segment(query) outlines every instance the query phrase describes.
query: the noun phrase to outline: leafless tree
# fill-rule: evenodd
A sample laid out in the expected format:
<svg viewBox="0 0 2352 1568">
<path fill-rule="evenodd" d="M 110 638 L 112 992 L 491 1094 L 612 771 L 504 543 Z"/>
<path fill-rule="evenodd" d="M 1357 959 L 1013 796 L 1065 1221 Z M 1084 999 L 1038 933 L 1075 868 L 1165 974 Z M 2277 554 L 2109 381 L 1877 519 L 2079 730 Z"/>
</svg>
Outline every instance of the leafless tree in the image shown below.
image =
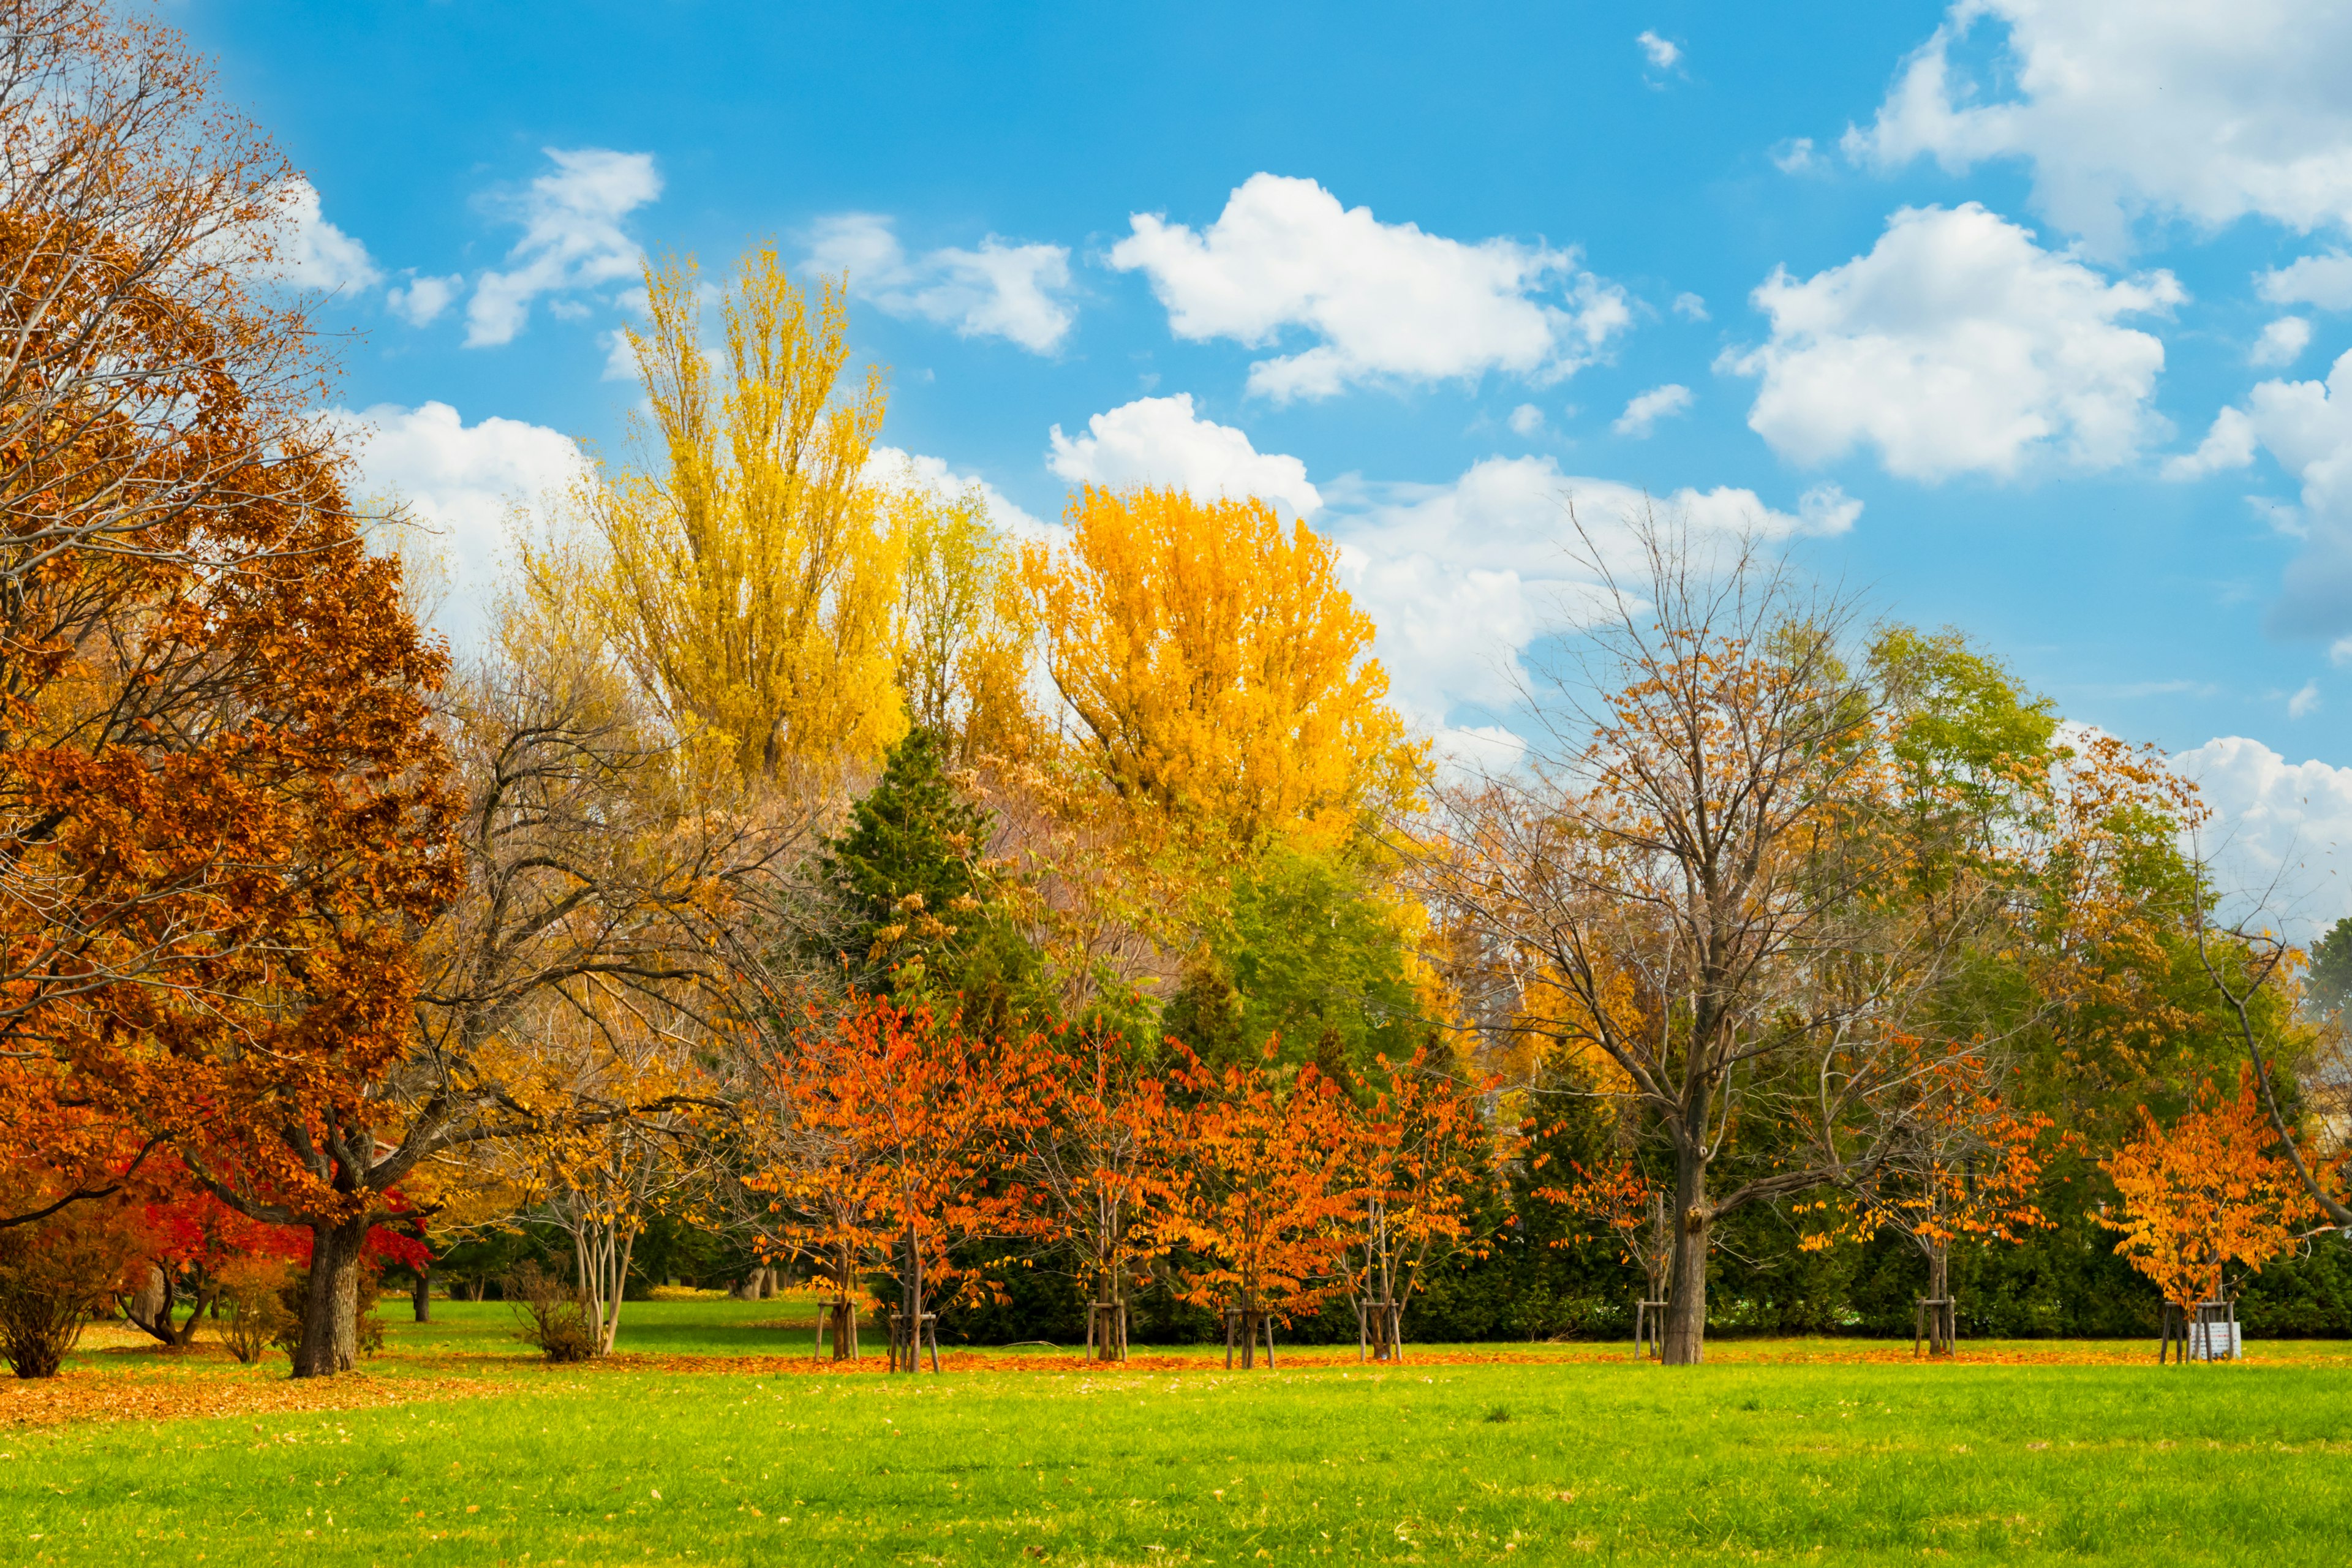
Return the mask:
<svg viewBox="0 0 2352 1568">
<path fill-rule="evenodd" d="M 1630 519 L 1639 576 L 1629 583 L 1591 531 L 1576 527 L 1584 563 L 1603 585 L 1583 657 L 1550 677 L 1537 710 L 1541 739 L 1521 772 L 1444 793 L 1423 866 L 1433 898 L 1477 935 L 1482 963 L 1510 980 L 1509 1026 L 1590 1065 L 1602 1091 L 1621 1094 L 1663 1133 L 1675 1167 L 1673 1280 L 1664 1359 L 1691 1364 L 1703 1357 L 1706 1258 L 1714 1223 L 1742 1206 L 1858 1177 L 1891 1149 L 1902 1089 L 1916 1069 L 1897 1042 L 1933 991 L 1948 942 L 1886 898 L 1895 870 L 1878 817 L 1877 697 L 1843 657 L 1856 619 L 1851 602 L 1815 592 L 1751 538 L 1705 548 L 1672 524 Z M 1802 1156 L 1715 1192 L 1709 1173 L 1744 1118 L 1783 1124 Z"/>
</svg>

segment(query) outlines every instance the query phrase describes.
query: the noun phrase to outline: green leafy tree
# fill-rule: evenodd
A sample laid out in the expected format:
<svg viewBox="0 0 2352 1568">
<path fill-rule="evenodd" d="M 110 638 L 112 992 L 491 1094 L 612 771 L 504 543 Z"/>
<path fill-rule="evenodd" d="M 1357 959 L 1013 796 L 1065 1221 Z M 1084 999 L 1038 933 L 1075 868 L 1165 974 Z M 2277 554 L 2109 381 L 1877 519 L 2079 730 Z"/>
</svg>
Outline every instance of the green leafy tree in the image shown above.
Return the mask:
<svg viewBox="0 0 2352 1568">
<path fill-rule="evenodd" d="M 2324 1012 L 2337 1009 L 2352 999 L 2352 915 L 2339 919 L 2311 948 L 2305 992 L 2312 1004 Z"/>
<path fill-rule="evenodd" d="M 1310 1059 L 1339 1083 L 1371 1069 L 1379 1057 L 1403 1062 L 1428 1038 L 1394 911 L 1380 900 L 1366 872 L 1343 853 L 1314 851 L 1277 841 L 1263 851 L 1234 879 L 1226 910 L 1211 925 L 1164 1014 L 1166 1030 L 1215 1066 L 1256 1061 L 1269 1039 L 1279 1037 L 1279 1058 L 1294 1065 Z"/>
</svg>

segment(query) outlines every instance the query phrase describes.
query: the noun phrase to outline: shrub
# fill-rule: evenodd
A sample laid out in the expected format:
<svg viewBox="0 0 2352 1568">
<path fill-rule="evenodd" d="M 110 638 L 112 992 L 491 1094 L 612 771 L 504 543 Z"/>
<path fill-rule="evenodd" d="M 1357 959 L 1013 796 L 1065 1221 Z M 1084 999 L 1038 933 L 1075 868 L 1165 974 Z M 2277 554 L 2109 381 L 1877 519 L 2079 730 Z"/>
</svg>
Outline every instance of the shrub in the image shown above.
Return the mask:
<svg viewBox="0 0 2352 1568">
<path fill-rule="evenodd" d="M 231 1354 L 242 1363 L 252 1364 L 298 1324 L 282 1298 L 294 1270 L 281 1260 L 249 1256 L 230 1261 L 220 1271 L 220 1300 L 227 1304 L 227 1320 L 222 1334 Z"/>
<path fill-rule="evenodd" d="M 584 1295 L 534 1262 L 526 1261 L 509 1273 L 503 1280 L 503 1294 L 515 1311 L 524 1342 L 538 1347 L 550 1363 L 577 1363 L 598 1354 L 594 1319 Z"/>
<path fill-rule="evenodd" d="M 113 1215 L 98 1210 L 79 1214 L 69 1210 L 41 1224 L 0 1231 L 0 1353 L 20 1379 L 52 1377 L 78 1342 L 87 1316 L 116 1290 L 131 1260 L 131 1250 Z"/>
</svg>

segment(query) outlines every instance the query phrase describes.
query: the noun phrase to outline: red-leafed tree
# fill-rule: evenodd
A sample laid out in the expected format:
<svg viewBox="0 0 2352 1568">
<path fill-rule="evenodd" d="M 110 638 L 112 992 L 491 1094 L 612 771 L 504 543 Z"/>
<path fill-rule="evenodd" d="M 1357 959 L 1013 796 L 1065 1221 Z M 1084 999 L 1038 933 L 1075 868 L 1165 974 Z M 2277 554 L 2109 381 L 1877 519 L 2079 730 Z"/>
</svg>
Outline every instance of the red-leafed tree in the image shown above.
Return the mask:
<svg viewBox="0 0 2352 1568">
<path fill-rule="evenodd" d="M 945 1291 L 978 1289 L 979 1279 L 956 1268 L 950 1254 L 962 1240 L 1008 1233 L 1026 1194 L 1001 1182 L 1007 1136 L 1044 1112 L 1006 1067 L 1007 1049 L 919 1006 L 901 1007 L 886 999 L 855 996 L 830 1015 L 813 1008 L 786 1047 L 767 1063 L 762 1089 L 770 1117 L 763 1165 L 748 1184 L 772 1196 L 764 1228 L 767 1251 L 797 1255 L 814 1263 L 834 1287 L 837 1324 L 851 1308 L 851 1284 L 871 1261 L 886 1259 L 899 1281 L 894 1365 L 919 1370 L 918 1331 Z"/>
<path fill-rule="evenodd" d="M 1402 1065 L 1381 1059 L 1381 1079 L 1359 1079 L 1358 1091 L 1369 1103 L 1341 1106 L 1349 1115 L 1346 1180 L 1354 1192 L 1354 1218 L 1341 1258 L 1348 1290 L 1359 1312 L 1361 1332 L 1376 1359 L 1390 1360 L 1401 1353 L 1402 1308 L 1418 1287 L 1434 1248 L 1461 1247 L 1472 1235 L 1470 1203 L 1477 1175 L 1493 1155 L 1493 1142 L 1475 1101 L 1462 1085 L 1438 1072 L 1423 1049 Z"/>
<path fill-rule="evenodd" d="M 1087 1033 L 1073 1042 L 1066 1031 L 1030 1037 L 1010 1060 L 1021 1087 L 1013 1100 L 1037 1112 L 1018 1117 L 1009 1131 L 1010 1176 L 1027 1195 L 1028 1205 L 1008 1215 L 1010 1225 L 1026 1237 L 1067 1246 L 1088 1305 L 1088 1353 L 1106 1362 L 1125 1359 L 1130 1296 L 1170 1245 L 1163 1226 L 1171 1112 L 1161 1082 L 1145 1074 L 1130 1044 L 1115 1034 Z"/>
<path fill-rule="evenodd" d="M 1273 1062 L 1271 1043 L 1264 1065 L 1215 1070 L 1187 1051 L 1171 1086 L 1183 1103 L 1171 1121 L 1181 1159 L 1171 1163 L 1165 1234 L 1187 1252 L 1177 1277 L 1181 1299 L 1233 1314 L 1247 1366 L 1255 1363 L 1254 1345 L 1274 1321 L 1285 1322 L 1347 1289 L 1342 1261 L 1363 1206 L 1344 1171 L 1349 1111 L 1338 1087 L 1309 1063 L 1289 1079 Z"/>
</svg>

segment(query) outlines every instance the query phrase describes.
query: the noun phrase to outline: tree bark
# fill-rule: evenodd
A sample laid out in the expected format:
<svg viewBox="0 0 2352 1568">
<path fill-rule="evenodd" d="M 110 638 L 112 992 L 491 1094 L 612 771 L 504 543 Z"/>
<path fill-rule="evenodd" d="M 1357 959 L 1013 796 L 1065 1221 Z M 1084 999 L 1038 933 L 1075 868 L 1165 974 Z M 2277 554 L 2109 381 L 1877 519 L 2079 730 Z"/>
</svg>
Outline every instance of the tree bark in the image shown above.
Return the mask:
<svg viewBox="0 0 2352 1568">
<path fill-rule="evenodd" d="M 294 1352 L 292 1377 L 329 1376 L 352 1369 L 356 1363 L 359 1263 L 368 1227 L 365 1218 L 341 1225 L 312 1226 L 312 1251 L 300 1339 Z"/>
<path fill-rule="evenodd" d="M 418 1323 L 431 1322 L 430 1309 L 431 1297 L 430 1267 L 427 1263 L 417 1268 L 412 1292 L 414 1321 Z"/>
<path fill-rule="evenodd" d="M 1706 1164 L 1700 1149 L 1694 1143 L 1677 1148 L 1675 1222 L 1670 1291 L 1661 1362 L 1670 1365 L 1696 1365 L 1703 1363 L 1709 1215 L 1705 1196 Z"/>
</svg>

